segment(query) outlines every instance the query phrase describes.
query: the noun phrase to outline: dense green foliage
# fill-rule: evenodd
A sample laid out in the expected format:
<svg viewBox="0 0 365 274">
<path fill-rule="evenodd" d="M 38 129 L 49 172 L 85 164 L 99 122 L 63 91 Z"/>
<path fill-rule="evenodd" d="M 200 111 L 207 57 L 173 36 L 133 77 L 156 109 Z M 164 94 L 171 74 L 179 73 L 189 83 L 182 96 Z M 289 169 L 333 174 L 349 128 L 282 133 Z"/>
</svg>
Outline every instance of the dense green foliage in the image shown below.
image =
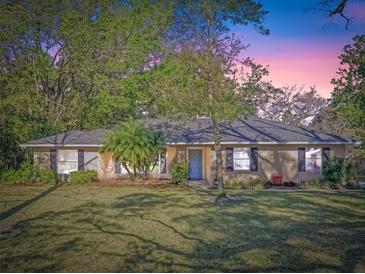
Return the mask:
<svg viewBox="0 0 365 274">
<path fill-rule="evenodd" d="M 238 77 L 238 66 L 241 62 L 240 53 L 245 47 L 242 39 L 231 34 L 232 26 L 252 24 L 261 34 L 269 34 L 263 26 L 263 19 L 266 14 L 261 3 L 249 0 L 244 2 L 232 0 L 227 2 L 213 1 L 182 1 L 183 5 L 176 14 L 177 20 L 172 35 L 181 50 L 170 55 L 167 59 L 163 60 L 154 73 L 155 83 L 151 84 L 159 115 L 171 117 L 186 118 L 195 118 L 197 114 L 211 116 L 214 141 L 214 149 L 216 153 L 216 160 L 217 174 L 216 178 L 219 188 L 223 190 L 222 155 L 220 142 L 221 134 L 219 126 L 220 122 L 231 120 L 252 110 L 244 105 L 245 100 L 240 100 L 240 91 Z"/>
<path fill-rule="evenodd" d="M 31 182 L 35 180 L 36 167 L 34 166 L 32 162 L 23 162 L 18 169 L 10 169 L 5 171 L 1 173 L 1 179 L 2 183 L 12 183 L 16 184 L 17 183 L 27 183 Z"/>
<path fill-rule="evenodd" d="M 17 168 L 12 168 L 4 171 L 0 173 L 0 182 L 6 184 L 20 184 L 37 183 L 50 184 L 54 184 L 58 182 L 58 176 L 53 170 L 46 168 L 40 168 L 36 167 L 33 163 L 29 161 L 25 161 Z"/>
<path fill-rule="evenodd" d="M 301 185 L 306 188 L 344 188 L 355 189 L 360 187 L 357 181 L 357 169 L 349 163 L 344 159 L 338 158 L 332 158 L 325 161 L 322 171 L 323 177 L 318 179 L 315 179 L 303 182 Z"/>
<path fill-rule="evenodd" d="M 129 119 L 118 128 L 115 129 L 109 134 L 105 144 L 101 151 L 108 151 L 113 152 L 113 156 L 114 160 L 121 163 L 128 173 L 131 179 L 135 179 L 137 177 L 148 177 L 150 172 L 159 164 L 159 156 L 164 150 L 164 138 L 161 132 L 152 130 L 144 125 L 140 122 L 132 119 Z"/>
<path fill-rule="evenodd" d="M 70 178 L 69 179 L 69 183 L 72 184 L 76 184 L 80 185 L 81 184 L 85 184 L 95 182 L 98 180 L 98 176 L 97 171 L 91 170 L 80 170 L 82 171 L 77 171 L 71 172 Z"/>
<path fill-rule="evenodd" d="M 176 184 L 184 184 L 187 182 L 188 174 L 188 166 L 185 162 L 179 161 L 173 161 L 170 166 L 170 170 L 172 178 L 172 182 Z"/>
<path fill-rule="evenodd" d="M 365 105 L 365 34 L 362 35 L 358 35 L 353 38 L 354 43 L 351 45 L 346 45 L 343 49 L 343 51 L 339 58 L 341 66 L 337 72 L 337 78 L 333 79 L 332 82 L 335 87 L 331 97 L 331 105 L 339 111 L 341 116 L 343 116 L 348 122 L 350 127 L 356 129 L 355 134 L 364 139 L 365 129 L 365 111 L 364 113 Z"/>
<path fill-rule="evenodd" d="M 17 166 L 22 159 L 22 154 L 17 145 L 22 142 L 50 135 L 57 132 L 74 129 L 93 129 L 118 124 L 129 116 L 141 116 L 150 100 L 144 85 L 145 71 L 153 66 L 154 59 L 161 55 L 164 50 L 161 43 L 162 35 L 169 29 L 172 18 L 172 4 L 168 1 L 118 1 L 114 0 L 88 1 L 47 1 L 37 0 L 32 2 L 6 1 L 0 3 L 0 64 L 1 68 L 0 81 L 1 86 L 0 97 L 0 118 L 1 124 L 0 169 Z"/>
<path fill-rule="evenodd" d="M 78 1 L 47 1 L 37 0 L 32 2 L 22 1 L 4 1 L 0 3 L 0 64 L 1 68 L 0 81 L 0 169 L 5 170 L 18 167 L 21 162 L 29 158 L 26 150 L 21 150 L 18 145 L 26 141 L 73 129 L 92 129 L 118 125 L 129 118 L 160 117 L 189 119 L 201 114 L 211 116 L 217 163 L 217 181 L 223 186 L 219 123 L 243 115 L 255 113 L 260 106 L 268 111 L 272 119 L 279 116 L 282 121 L 297 124 L 316 114 L 323 101 L 313 90 L 305 94 L 283 92 L 262 80 L 268 73 L 267 67 L 256 64 L 249 58 L 242 59 L 242 51 L 246 46 L 242 38 L 232 35 L 232 26 L 252 24 L 259 33 L 269 34 L 262 24 L 266 13 L 261 3 L 252 0 L 208 1 L 160 1 L 136 0 L 128 1 L 106 0 Z M 319 129 L 357 138 L 364 142 L 365 114 L 364 82 L 365 72 L 365 35 L 357 35 L 352 45 L 346 45 L 340 57 L 340 65 L 337 78 L 332 81 L 335 86 L 329 105 L 315 120 Z M 147 165 L 138 163 L 129 174 L 148 173 Z M 250 69 L 251 73 L 245 73 L 239 69 L 241 65 Z M 270 101 L 273 97 L 279 100 Z"/>
<path fill-rule="evenodd" d="M 324 131 L 336 133 L 355 138 L 357 141 L 361 141 L 363 149 L 365 142 L 365 100 L 365 34 L 353 37 L 353 44 L 345 45 L 341 54 L 339 57 L 340 65 L 337 72 L 337 77 L 331 80 L 334 87 L 334 89 L 331 95 L 329 106 L 323 110 L 321 114 L 315 119 L 314 124 L 320 129 Z M 364 149 L 362 151 L 364 157 Z"/>
<path fill-rule="evenodd" d="M 329 182 L 335 185 L 335 184 L 342 183 L 346 180 L 347 176 L 348 164 L 345 163 L 344 159 L 332 158 L 334 159 L 329 159 L 324 163 L 322 172 L 323 174 L 324 180 Z"/>
<path fill-rule="evenodd" d="M 47 168 L 40 168 L 36 170 L 36 177 L 38 178 L 39 182 L 47 184 L 56 184 L 59 180 L 58 175 L 54 170 Z"/>
</svg>

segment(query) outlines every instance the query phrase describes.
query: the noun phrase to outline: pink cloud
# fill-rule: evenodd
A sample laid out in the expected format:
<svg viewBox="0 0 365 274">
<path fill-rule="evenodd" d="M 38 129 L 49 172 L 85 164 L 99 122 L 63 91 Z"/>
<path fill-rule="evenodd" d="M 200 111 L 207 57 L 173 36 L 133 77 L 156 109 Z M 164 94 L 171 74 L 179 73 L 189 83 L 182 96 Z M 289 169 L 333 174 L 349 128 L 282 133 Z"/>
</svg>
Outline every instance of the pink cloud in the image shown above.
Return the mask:
<svg viewBox="0 0 365 274">
<path fill-rule="evenodd" d="M 300 86 L 304 85 L 307 89 L 310 86 L 315 86 L 320 94 L 325 97 L 329 97 L 333 87 L 330 82 L 333 77 L 335 77 L 339 64 L 338 57 L 341 47 L 335 44 L 330 47 L 323 45 L 319 45 L 314 41 L 291 41 L 270 42 L 270 49 L 265 52 L 261 51 L 255 55 L 255 50 L 245 53 L 254 58 L 255 62 L 264 65 L 269 65 L 269 69 L 270 73 L 269 78 L 276 86 L 295 85 Z"/>
<path fill-rule="evenodd" d="M 270 67 L 270 75 L 269 77 L 275 85 L 292 85 L 296 84 L 300 86 L 304 85 L 307 87 L 315 85 L 322 96 L 328 97 L 332 91 L 331 78 L 335 76 L 338 65 L 338 62 L 336 56 L 320 55 L 318 52 L 312 55 L 308 53 L 303 53 L 305 54 L 294 56 L 291 54 L 283 54 L 274 56 L 270 58 L 257 58 L 258 63 L 264 62 L 268 63 Z"/>
</svg>

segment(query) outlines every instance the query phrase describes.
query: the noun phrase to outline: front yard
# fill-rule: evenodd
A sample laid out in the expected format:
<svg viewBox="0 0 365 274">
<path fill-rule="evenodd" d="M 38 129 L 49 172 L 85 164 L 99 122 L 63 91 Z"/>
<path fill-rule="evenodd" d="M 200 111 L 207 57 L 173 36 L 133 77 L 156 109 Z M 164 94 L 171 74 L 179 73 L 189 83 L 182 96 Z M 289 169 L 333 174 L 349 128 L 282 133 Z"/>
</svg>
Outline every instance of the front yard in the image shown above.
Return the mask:
<svg viewBox="0 0 365 274">
<path fill-rule="evenodd" d="M 0 185 L 1 210 L 0 245 L 0 268 L 2 272 L 58 272 L 114 272 L 219 271 L 265 271 L 269 272 L 286 271 L 298 271 L 365 272 L 365 191 L 336 191 L 230 191 L 231 195 L 241 198 L 241 204 L 219 205 L 213 203 L 217 192 L 170 188 L 160 189 L 151 189 L 136 187 L 66 186 L 52 188 L 48 186 L 22 186 Z"/>
</svg>

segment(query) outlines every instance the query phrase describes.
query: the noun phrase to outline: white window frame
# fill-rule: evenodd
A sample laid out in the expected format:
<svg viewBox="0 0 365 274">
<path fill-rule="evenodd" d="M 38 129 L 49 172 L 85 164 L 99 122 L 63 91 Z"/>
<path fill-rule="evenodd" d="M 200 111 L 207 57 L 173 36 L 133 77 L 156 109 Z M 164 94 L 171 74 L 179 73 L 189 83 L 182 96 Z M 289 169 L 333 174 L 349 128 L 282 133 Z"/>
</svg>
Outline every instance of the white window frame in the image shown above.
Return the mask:
<svg viewBox="0 0 365 274">
<path fill-rule="evenodd" d="M 322 170 L 323 163 L 322 154 L 322 148 L 308 147 L 306 147 L 305 150 L 305 171 L 307 172 L 316 173 L 320 173 Z M 308 157 L 309 154 L 311 150 L 318 151 L 319 155 L 320 156 L 316 158 L 312 157 Z M 319 168 L 317 169 L 312 168 L 309 164 L 311 160 L 315 160 L 316 162 L 316 166 L 319 162 Z"/>
<path fill-rule="evenodd" d="M 78 151 L 76 150 L 58 150 L 57 153 L 57 172 L 60 174 L 71 174 L 71 172 L 79 170 L 78 169 Z M 68 159 L 64 160 L 60 160 L 61 157 L 60 156 L 63 152 L 67 152 L 69 153 L 71 152 L 76 154 L 76 160 L 70 160 Z M 62 165 L 62 163 L 71 163 L 75 164 L 75 168 L 74 169 L 64 170 L 66 169 L 60 170 L 60 168 Z"/>
<path fill-rule="evenodd" d="M 233 170 L 246 171 L 250 171 L 251 162 L 250 153 L 250 148 L 248 147 L 234 147 L 233 150 Z M 248 166 L 241 167 L 237 166 L 236 165 L 236 161 L 246 161 L 248 162 Z M 243 153 L 243 155 L 239 155 L 239 153 Z M 246 156 L 247 154 L 247 158 Z"/>
</svg>

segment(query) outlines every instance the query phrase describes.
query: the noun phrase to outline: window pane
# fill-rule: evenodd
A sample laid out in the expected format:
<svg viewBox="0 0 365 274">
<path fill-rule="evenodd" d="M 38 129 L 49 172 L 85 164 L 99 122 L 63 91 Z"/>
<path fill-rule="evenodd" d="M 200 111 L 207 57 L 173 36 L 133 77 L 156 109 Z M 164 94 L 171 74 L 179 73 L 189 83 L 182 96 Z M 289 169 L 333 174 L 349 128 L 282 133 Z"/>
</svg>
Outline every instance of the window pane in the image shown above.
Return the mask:
<svg viewBox="0 0 365 274">
<path fill-rule="evenodd" d="M 234 158 L 247 159 L 249 159 L 249 149 L 247 148 L 234 148 Z"/>
<path fill-rule="evenodd" d="M 234 162 L 234 166 L 233 169 L 236 170 L 249 170 L 250 168 L 250 167 L 249 148 L 234 148 L 233 158 Z"/>
<path fill-rule="evenodd" d="M 234 162 L 234 170 L 249 170 L 250 168 L 250 160 L 248 159 L 235 159 Z"/>
<path fill-rule="evenodd" d="M 77 162 L 58 162 L 58 173 L 61 174 L 69 174 L 74 171 L 77 171 Z"/>
<path fill-rule="evenodd" d="M 97 171 L 99 166 L 98 152 L 85 152 L 85 170 L 93 170 Z"/>
<path fill-rule="evenodd" d="M 309 171 L 320 171 L 322 162 L 321 159 L 321 149 L 319 148 L 306 148 L 306 170 Z"/>
<path fill-rule="evenodd" d="M 77 150 L 58 150 L 58 161 L 78 161 L 78 155 Z"/>
</svg>

